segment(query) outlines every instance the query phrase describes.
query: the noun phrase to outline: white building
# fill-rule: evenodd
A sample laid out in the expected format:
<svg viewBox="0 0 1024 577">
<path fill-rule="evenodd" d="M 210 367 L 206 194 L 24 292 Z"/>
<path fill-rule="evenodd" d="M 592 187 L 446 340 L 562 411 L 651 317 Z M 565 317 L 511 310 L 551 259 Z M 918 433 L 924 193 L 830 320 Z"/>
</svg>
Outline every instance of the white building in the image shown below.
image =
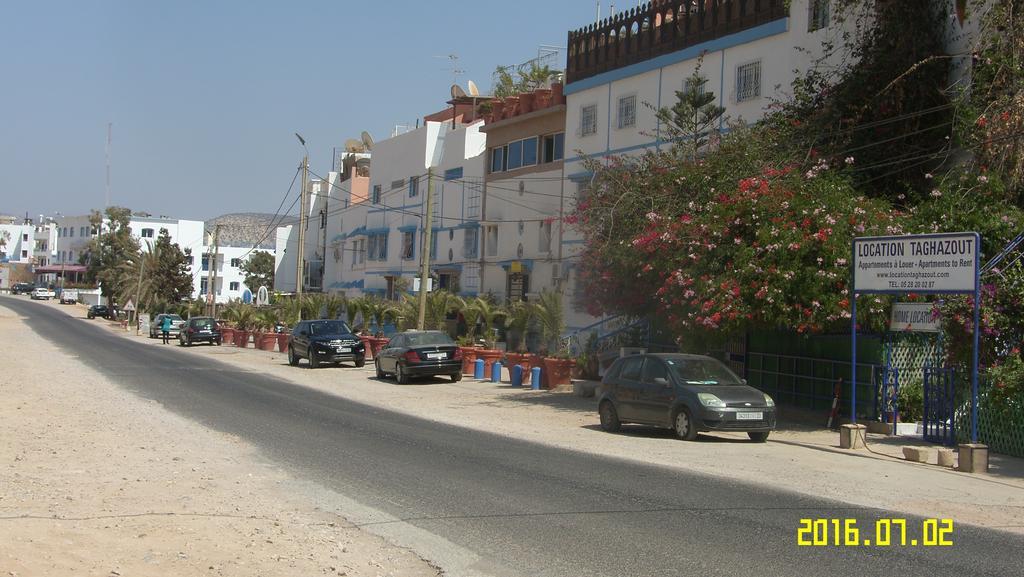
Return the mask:
<svg viewBox="0 0 1024 577">
<path fill-rule="evenodd" d="M 0 224 L 0 263 L 32 264 L 35 252 L 35 227 L 31 222 L 18 224 L 12 222 L 8 224 Z"/>
</svg>

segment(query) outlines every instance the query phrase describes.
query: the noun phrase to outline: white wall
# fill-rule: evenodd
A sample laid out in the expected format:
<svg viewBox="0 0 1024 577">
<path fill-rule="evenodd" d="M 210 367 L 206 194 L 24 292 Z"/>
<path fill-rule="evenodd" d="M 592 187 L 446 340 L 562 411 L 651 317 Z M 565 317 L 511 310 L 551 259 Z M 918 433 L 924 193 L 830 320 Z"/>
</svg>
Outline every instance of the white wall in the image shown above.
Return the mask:
<svg viewBox="0 0 1024 577">
<path fill-rule="evenodd" d="M 34 255 L 35 235 L 34 225 L 15 224 L 5 225 L 0 225 L 0 237 L 6 242 L 0 250 L 4 255 L 1 260 L 13 263 L 30 263 Z"/>
</svg>

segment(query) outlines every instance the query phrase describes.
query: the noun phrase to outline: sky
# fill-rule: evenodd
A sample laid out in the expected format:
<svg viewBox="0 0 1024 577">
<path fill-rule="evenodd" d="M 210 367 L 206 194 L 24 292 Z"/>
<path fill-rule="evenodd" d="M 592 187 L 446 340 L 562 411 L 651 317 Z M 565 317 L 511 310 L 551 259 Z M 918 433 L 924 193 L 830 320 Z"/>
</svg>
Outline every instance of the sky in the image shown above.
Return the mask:
<svg viewBox="0 0 1024 577">
<path fill-rule="evenodd" d="M 331 169 L 332 150 L 365 130 L 377 140 L 389 137 L 393 128 L 444 108 L 453 79 L 451 54 L 457 54 L 458 84 L 473 80 L 487 93 L 495 66 L 521 63 L 537 56 L 540 45 L 565 46 L 568 31 L 594 22 L 596 0 L 441 1 L 257 0 L 2 0 L 0 31 L 0 215 L 82 215 L 105 205 L 108 125 L 112 127 L 110 204 L 170 217 L 201 220 L 232 212 L 275 212 L 291 182 L 304 151 L 293 133 L 300 132 L 308 144 L 311 170 L 322 175 Z"/>
</svg>

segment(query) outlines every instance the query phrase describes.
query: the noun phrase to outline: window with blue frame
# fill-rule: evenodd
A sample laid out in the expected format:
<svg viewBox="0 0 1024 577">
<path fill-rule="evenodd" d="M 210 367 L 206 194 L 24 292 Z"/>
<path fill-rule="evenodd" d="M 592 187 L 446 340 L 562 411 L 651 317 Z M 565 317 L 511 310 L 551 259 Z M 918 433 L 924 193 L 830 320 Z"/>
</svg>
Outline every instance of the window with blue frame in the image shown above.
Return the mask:
<svg viewBox="0 0 1024 577">
<path fill-rule="evenodd" d="M 381 184 L 373 185 L 371 202 L 374 204 L 381 204 Z"/>
<path fill-rule="evenodd" d="M 523 141 L 516 141 L 508 144 L 507 147 L 507 155 L 506 170 L 513 170 L 523 166 Z"/>
<path fill-rule="evenodd" d="M 478 258 L 479 236 L 479 228 L 466 228 L 464 231 L 464 238 L 463 257 L 468 259 L 471 258 Z"/>
<path fill-rule="evenodd" d="M 440 230 L 435 229 L 431 235 L 430 252 L 430 258 L 432 261 L 436 261 L 437 257 L 438 237 Z"/>
<path fill-rule="evenodd" d="M 464 170 L 463 167 L 459 167 L 446 170 L 444 174 L 444 180 L 447 181 L 462 179 L 464 174 Z M 492 168 L 492 172 L 494 172 L 493 167 Z M 493 150 L 492 153 L 493 156 Z"/>
<path fill-rule="evenodd" d="M 498 147 L 491 150 L 491 173 L 501 172 L 505 170 L 504 159 L 504 147 Z"/>
<path fill-rule="evenodd" d="M 537 144 L 538 140 L 537 137 L 531 137 L 521 141 L 522 145 L 522 166 L 532 166 L 537 164 Z"/>
<path fill-rule="evenodd" d="M 413 230 L 402 232 L 402 247 L 401 258 L 404 260 L 411 260 L 414 258 L 415 248 L 415 231 Z"/>
<path fill-rule="evenodd" d="M 367 235 L 367 260 L 376 261 L 387 261 L 387 244 L 388 236 L 386 232 Z"/>
<path fill-rule="evenodd" d="M 418 177 L 410 177 L 408 183 L 408 193 L 410 198 L 418 196 Z"/>
<path fill-rule="evenodd" d="M 543 137 L 541 163 L 549 163 L 564 159 L 564 133 L 556 133 L 558 134 L 547 135 Z"/>
</svg>

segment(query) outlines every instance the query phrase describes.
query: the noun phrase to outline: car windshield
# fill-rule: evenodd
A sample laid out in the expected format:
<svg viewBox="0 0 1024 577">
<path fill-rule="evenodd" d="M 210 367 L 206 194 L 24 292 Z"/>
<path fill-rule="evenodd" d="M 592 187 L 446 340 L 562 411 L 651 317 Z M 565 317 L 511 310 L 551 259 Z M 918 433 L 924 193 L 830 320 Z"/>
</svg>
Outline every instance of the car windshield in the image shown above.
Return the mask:
<svg viewBox="0 0 1024 577">
<path fill-rule="evenodd" d="M 742 384 L 741 379 L 719 361 L 709 358 L 666 358 L 664 359 L 670 370 L 681 383 L 692 385 L 737 385 Z"/>
<path fill-rule="evenodd" d="M 351 333 L 351 330 L 345 322 L 341 321 L 323 321 L 310 324 L 310 335 L 334 335 Z"/>
<path fill-rule="evenodd" d="M 410 346 L 435 345 L 450 345 L 454 344 L 450 337 L 443 333 L 437 332 L 427 332 L 423 333 L 410 333 L 406 335 Z"/>
<path fill-rule="evenodd" d="M 183 320 L 179 315 L 175 314 L 169 314 L 164 316 L 168 317 L 173 321 L 181 321 Z"/>
<path fill-rule="evenodd" d="M 193 325 L 197 328 L 202 329 L 209 329 L 213 328 L 213 323 L 212 319 L 198 319 L 193 321 Z"/>
</svg>

